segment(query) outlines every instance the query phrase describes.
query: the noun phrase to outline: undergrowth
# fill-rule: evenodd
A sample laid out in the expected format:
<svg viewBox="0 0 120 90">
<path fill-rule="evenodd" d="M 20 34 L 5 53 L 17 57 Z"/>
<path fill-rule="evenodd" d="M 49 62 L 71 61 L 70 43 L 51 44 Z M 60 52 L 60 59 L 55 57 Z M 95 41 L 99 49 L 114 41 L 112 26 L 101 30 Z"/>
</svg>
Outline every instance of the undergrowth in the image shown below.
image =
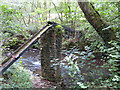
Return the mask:
<svg viewBox="0 0 120 90">
<path fill-rule="evenodd" d="M 31 72 L 28 70 L 27 70 L 20 66 L 20 64 L 14 64 L 8 69 L 7 70 L 3 75 L 4 76 L 0 78 L 0 88 L 32 88 L 33 87 L 32 83 Z"/>
</svg>

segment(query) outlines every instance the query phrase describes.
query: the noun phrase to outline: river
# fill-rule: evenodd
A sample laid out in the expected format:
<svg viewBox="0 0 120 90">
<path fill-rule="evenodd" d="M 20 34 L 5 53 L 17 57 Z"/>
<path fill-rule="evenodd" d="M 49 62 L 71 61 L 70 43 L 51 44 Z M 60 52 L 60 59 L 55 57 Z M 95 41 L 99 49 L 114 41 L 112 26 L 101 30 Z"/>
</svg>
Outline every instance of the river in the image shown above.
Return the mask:
<svg viewBox="0 0 120 90">
<path fill-rule="evenodd" d="M 38 73 L 36 71 L 41 69 L 41 64 L 40 57 L 39 50 L 35 49 L 30 49 L 26 51 L 19 59 L 18 61 L 17 59 L 17 62 L 21 62 L 22 60 L 22 65 L 26 68 L 33 72 L 34 72 Z M 38 74 L 40 73 L 39 71 Z"/>
</svg>

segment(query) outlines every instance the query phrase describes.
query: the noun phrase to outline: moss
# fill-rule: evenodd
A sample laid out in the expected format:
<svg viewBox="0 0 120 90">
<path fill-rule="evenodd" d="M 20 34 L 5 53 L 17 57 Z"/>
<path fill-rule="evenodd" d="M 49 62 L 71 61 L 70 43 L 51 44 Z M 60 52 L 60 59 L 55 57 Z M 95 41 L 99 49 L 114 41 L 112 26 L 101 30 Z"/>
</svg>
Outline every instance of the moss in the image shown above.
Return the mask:
<svg viewBox="0 0 120 90">
<path fill-rule="evenodd" d="M 60 25 L 58 25 L 54 28 L 58 29 L 62 29 L 64 28 Z"/>
</svg>

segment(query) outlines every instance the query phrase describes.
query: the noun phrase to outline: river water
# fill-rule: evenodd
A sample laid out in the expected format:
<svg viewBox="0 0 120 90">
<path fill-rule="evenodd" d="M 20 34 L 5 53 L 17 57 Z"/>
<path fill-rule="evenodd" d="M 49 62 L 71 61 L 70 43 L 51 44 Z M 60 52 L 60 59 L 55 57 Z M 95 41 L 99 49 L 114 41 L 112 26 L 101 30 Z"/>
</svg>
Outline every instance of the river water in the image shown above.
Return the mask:
<svg viewBox="0 0 120 90">
<path fill-rule="evenodd" d="M 41 64 L 40 57 L 39 50 L 35 49 L 30 49 L 26 51 L 20 58 L 17 62 L 23 61 L 22 62 L 23 66 L 28 69 L 34 72 L 35 71 L 39 69 L 41 69 Z"/>
</svg>

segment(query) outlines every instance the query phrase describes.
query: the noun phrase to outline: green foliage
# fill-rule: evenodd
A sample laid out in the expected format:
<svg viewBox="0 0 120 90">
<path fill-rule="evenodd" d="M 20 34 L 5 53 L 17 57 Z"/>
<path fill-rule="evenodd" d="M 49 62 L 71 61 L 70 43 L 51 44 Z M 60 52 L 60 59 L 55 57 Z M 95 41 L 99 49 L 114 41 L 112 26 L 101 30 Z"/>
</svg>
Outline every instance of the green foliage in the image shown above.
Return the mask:
<svg viewBox="0 0 120 90">
<path fill-rule="evenodd" d="M 103 46 L 102 45 L 100 46 L 98 45 L 93 47 L 98 51 L 91 51 L 91 48 L 89 46 L 85 46 L 85 51 L 79 51 L 79 48 L 75 47 L 71 48 L 68 50 L 64 50 L 63 53 L 67 56 L 64 59 L 59 62 L 56 60 L 51 61 L 54 62 L 53 66 L 60 65 L 62 72 L 62 77 L 64 80 L 65 81 L 69 83 L 71 88 L 96 88 L 100 87 L 103 88 L 110 87 L 115 88 L 119 88 L 120 85 L 119 80 L 120 82 L 120 78 L 119 75 L 118 77 L 120 64 L 119 60 L 120 56 L 119 53 L 120 47 L 118 43 L 119 42 L 113 41 L 109 42 L 113 45 L 111 48 L 106 48 Z M 98 54 L 99 56 L 101 55 L 101 59 L 96 59 L 95 56 L 96 56 L 95 53 L 99 51 L 103 52 L 106 52 L 106 56 L 100 54 Z M 100 62 L 103 62 L 103 65 L 100 65 Z M 69 76 L 70 79 L 67 81 L 66 81 Z M 104 72 L 104 70 L 107 70 L 107 72 Z M 107 76 L 107 74 L 110 70 L 110 72 Z M 99 64 L 95 64 L 98 63 L 99 61 Z M 95 77 L 98 76 L 97 78 Z"/>
<path fill-rule="evenodd" d="M 57 29 L 61 29 L 64 28 L 60 25 L 57 25 L 56 27 Z"/>
<path fill-rule="evenodd" d="M 60 23 L 70 27 L 74 29 L 76 28 L 79 29 L 77 27 L 80 25 L 81 26 L 83 26 L 79 24 L 81 23 L 79 22 L 85 21 L 82 19 L 85 19 L 80 17 L 83 16 L 83 13 L 80 13 L 81 11 L 76 2 L 75 3 L 67 2 L 63 2 L 65 1 L 61 2 L 59 4 L 55 5 L 55 3 L 53 4 L 55 9 L 56 14 L 57 12 L 58 18 L 57 16 L 56 21 Z M 82 21 L 79 21 L 80 20 Z"/>
<path fill-rule="evenodd" d="M 116 2 L 104 2 L 100 3 L 102 2 L 96 2 L 98 3 L 93 3 L 94 7 L 95 5 L 95 10 L 97 10 L 103 19 L 111 24 L 111 26 L 109 26 L 114 28 L 114 32 L 119 32 L 119 26 L 118 28 L 119 24 L 119 10 L 118 9 L 119 5 L 118 4 L 120 3 Z"/>
<path fill-rule="evenodd" d="M 120 77 L 118 76 L 119 62 L 120 54 L 119 56 L 120 48 L 119 41 L 112 41 L 110 43 L 112 46 L 109 48 L 105 48 L 103 40 L 99 36 L 92 26 L 88 23 L 79 7 L 76 3 L 65 2 L 61 2 L 57 4 L 52 7 L 51 6 L 47 7 L 48 3 L 46 2 L 43 3 L 38 0 L 37 3 L 31 1 L 27 3 L 22 2 L 22 6 L 17 7 L 14 8 L 8 5 L 1 5 L 0 7 L 1 11 L 0 16 L 1 14 L 2 28 L 2 32 L 7 31 L 2 37 L 5 39 L 3 41 L 6 48 L 7 44 L 9 48 L 9 45 L 14 46 L 18 44 L 17 42 L 19 41 L 23 43 L 24 41 L 12 36 L 16 35 L 16 34 L 25 36 L 25 38 L 26 38 L 30 37 L 32 33 L 33 34 L 43 26 L 47 20 L 53 20 L 65 25 L 74 29 L 83 31 L 84 34 L 85 32 L 85 38 L 86 42 L 78 43 L 73 39 L 69 39 L 68 41 L 63 41 L 64 50 L 69 53 L 65 53 L 66 55 L 66 59 L 62 60 L 63 61 L 57 63 L 58 60 L 51 61 L 56 63 L 52 66 L 60 64 L 62 70 L 62 68 L 66 69 L 67 74 L 71 77 L 71 81 L 72 85 L 70 87 L 74 88 L 78 87 L 80 88 L 95 87 L 109 87 L 118 88 L 120 85 L 119 80 L 120 82 Z M 95 10 L 97 10 L 103 19 L 111 24 L 109 27 L 102 29 L 104 30 L 108 28 L 113 27 L 117 38 L 119 40 L 120 37 L 119 26 L 118 9 L 118 3 L 112 2 L 103 2 L 105 3 L 98 2 L 94 2 L 93 5 L 95 6 Z M 31 83 L 29 83 L 29 81 L 28 77 L 30 77 L 28 74 L 24 73 L 24 70 L 14 69 L 10 69 L 5 73 L 9 75 L 8 79 L 0 79 L 2 81 L 7 80 L 4 82 L 8 81 L 8 83 L 7 84 L 3 83 L 3 87 L 31 87 Z M 103 57 L 100 59 L 106 63 L 100 67 L 94 63 L 98 60 L 95 59 L 95 54 L 99 52 L 106 53 L 106 56 L 99 54 Z M 108 67 L 111 73 L 109 79 L 108 77 L 102 78 L 103 74 L 99 68 L 102 68 L 108 69 Z M 85 68 L 85 70 L 89 72 L 87 73 L 82 73 L 81 68 Z M 85 77 L 89 76 L 91 81 L 87 81 Z M 100 75 L 97 79 L 93 77 L 95 76 L 93 75 Z M 38 47 L 40 45 L 35 43 L 34 47 Z M 91 72 L 90 68 L 92 67 L 96 67 Z M 58 25 L 57 28 L 61 30 L 61 26 Z M 14 66 L 17 68 L 19 67 Z M 91 67 L 88 66 L 91 65 Z M 10 38 L 9 40 L 7 39 Z M 69 49 L 66 48 L 71 48 Z"/>
<path fill-rule="evenodd" d="M 32 88 L 33 87 L 32 82 L 31 75 L 32 73 L 28 70 L 25 69 L 19 65 L 15 65 L 15 64 L 11 66 L 3 75 L 4 78 L 0 78 L 0 82 L 3 82 L 1 83 L 0 83 L 0 87 L 3 88 Z"/>
<path fill-rule="evenodd" d="M 2 19 L 2 31 L 4 32 L 5 31 L 12 35 L 13 34 L 20 34 L 20 35 L 24 33 L 22 30 L 23 30 L 20 26 L 19 24 L 15 24 L 19 22 L 16 22 L 15 18 L 22 16 L 20 15 L 22 14 L 18 11 L 12 8 L 11 8 L 7 5 L 1 5 Z M 12 33 L 9 33 L 10 32 Z"/>
<path fill-rule="evenodd" d="M 112 69 L 109 70 L 112 71 L 114 75 L 119 75 L 120 73 L 119 69 L 120 67 L 120 60 L 119 60 L 120 58 L 120 54 L 119 49 L 120 51 L 120 46 L 118 41 L 111 41 L 110 44 L 114 46 L 112 47 L 107 49 L 108 54 L 109 52 L 110 61 L 109 59 L 109 64 L 113 65 L 112 66 Z"/>
<path fill-rule="evenodd" d="M 2 40 L 3 38 L 3 45 L 4 47 L 3 48 L 9 47 L 8 48 L 12 46 L 15 46 L 19 43 L 17 42 L 22 43 L 23 43 L 24 39 L 19 40 L 16 36 L 18 35 L 19 37 L 20 35 L 26 38 L 27 37 L 27 33 L 24 28 L 21 27 L 21 24 L 18 20 L 22 15 L 19 11 L 14 9 L 15 8 L 12 8 L 7 5 L 2 5 L 0 6 L 1 12 L 1 20 L 2 24 L 1 29 L 2 27 L 1 31 L 3 32 Z"/>
<path fill-rule="evenodd" d="M 120 81 L 120 77 L 118 76 L 119 72 L 118 73 L 119 65 L 119 57 L 120 59 L 119 50 L 120 46 L 119 45 L 119 41 L 113 43 L 113 41 L 111 41 L 112 47 L 110 48 L 106 48 L 102 39 L 97 33 L 91 25 L 83 19 L 82 21 L 79 21 L 79 29 L 82 29 L 85 34 L 85 40 L 89 40 L 87 44 L 83 43 L 83 47 L 85 48 L 85 51 L 80 51 L 75 49 L 77 48 L 78 50 L 80 44 L 74 44 L 74 46 L 68 48 L 70 48 L 70 49 L 65 50 L 67 47 L 71 45 L 71 41 L 75 42 L 74 38 L 73 40 L 69 39 L 70 40 L 66 41 L 63 42 L 64 50 L 70 53 L 65 53 L 66 55 L 66 57 L 59 63 L 58 64 L 62 65 L 61 69 L 64 68 L 68 75 L 71 77 L 68 83 L 72 83 L 70 86 L 74 88 L 77 87 L 81 88 L 94 87 L 94 88 L 99 87 L 109 87 L 118 88 L 120 84 L 119 81 Z M 112 25 L 107 28 L 112 27 L 113 27 L 117 38 L 119 38 L 119 26 L 119 20 L 118 18 L 114 18 L 118 15 L 118 8 L 116 3 L 94 3 L 95 9 L 100 13 L 101 17 L 107 21 L 109 21 Z M 64 22 L 61 21 L 61 23 L 65 23 L 64 24 L 69 26 L 70 27 L 72 26 L 70 20 L 71 22 L 71 18 L 77 25 L 77 20 L 81 20 L 81 18 L 72 13 L 72 9 L 73 9 L 74 5 L 70 3 L 63 2 L 63 6 L 56 6 L 57 10 L 58 10 L 57 13 L 63 15 L 61 18 Z M 100 66 L 95 64 L 97 61 L 98 60 L 94 58 L 96 53 L 98 53 L 98 56 L 101 56 L 101 61 L 106 63 Z M 106 73 L 100 72 L 104 69 L 111 71 L 110 72 L 109 76 L 104 77 L 104 74 Z M 81 68 L 86 68 L 85 70 L 89 71 L 86 73 L 82 73 Z M 89 78 L 90 82 L 86 81 L 88 78 L 86 80 L 86 75 L 87 76 L 91 77 Z M 78 13 L 76 14 L 82 17 L 83 17 L 83 15 Z M 91 67 L 93 67 L 95 67 L 94 68 L 91 73 Z M 95 75 L 98 75 L 98 78 L 94 78 Z M 63 75 L 64 80 L 66 80 L 65 75 Z M 106 55 L 99 54 L 99 52 L 104 54 Z M 73 12 L 75 12 L 75 8 L 74 10 Z M 99 68 L 103 68 L 103 69 L 99 69 Z M 78 28 L 76 27 L 75 27 L 76 29 Z M 65 74 L 65 73 L 66 72 L 62 73 Z M 74 23 L 73 25 L 75 26 Z M 91 66 L 90 68 L 89 65 Z M 80 81 L 83 80 L 82 82 Z M 71 55 L 72 53 L 72 57 Z M 109 8 L 111 9 L 108 9 Z M 77 18 L 79 19 L 76 19 Z M 105 28 L 104 29 L 105 31 Z M 78 63 L 79 62 L 81 63 Z M 69 82 L 70 81 L 72 82 Z"/>
<path fill-rule="evenodd" d="M 47 7 L 48 3 L 39 1 L 40 0 L 37 0 L 37 4 L 36 1 L 22 1 L 17 3 L 13 1 L 12 3 L 8 1 L 3 1 L 3 5 L 2 3 L 0 7 L 1 12 L 2 30 L 3 33 L 4 31 L 3 39 L 4 45 L 3 43 L 4 47 L 4 48 L 9 47 L 7 48 L 12 47 L 16 49 L 15 47 L 19 47 L 24 41 L 24 40 L 28 39 L 40 29 L 45 25 L 48 19 L 47 20 L 48 16 L 48 13 L 50 9 L 48 8 L 47 10 Z M 16 35 L 21 35 L 25 37 L 20 40 L 17 40 Z M 39 44 L 36 44 L 32 47 L 38 48 L 39 46 Z M 8 43 L 5 43 L 6 42 Z"/>
<path fill-rule="evenodd" d="M 109 21 L 113 19 L 114 17 L 118 15 L 118 8 L 117 4 L 119 3 L 115 2 L 111 2 L 113 3 L 109 2 L 102 2 L 104 3 L 99 2 L 98 3 L 94 3 L 95 8 L 106 21 Z M 103 11 L 104 11 L 104 12 L 103 13 Z"/>
</svg>

